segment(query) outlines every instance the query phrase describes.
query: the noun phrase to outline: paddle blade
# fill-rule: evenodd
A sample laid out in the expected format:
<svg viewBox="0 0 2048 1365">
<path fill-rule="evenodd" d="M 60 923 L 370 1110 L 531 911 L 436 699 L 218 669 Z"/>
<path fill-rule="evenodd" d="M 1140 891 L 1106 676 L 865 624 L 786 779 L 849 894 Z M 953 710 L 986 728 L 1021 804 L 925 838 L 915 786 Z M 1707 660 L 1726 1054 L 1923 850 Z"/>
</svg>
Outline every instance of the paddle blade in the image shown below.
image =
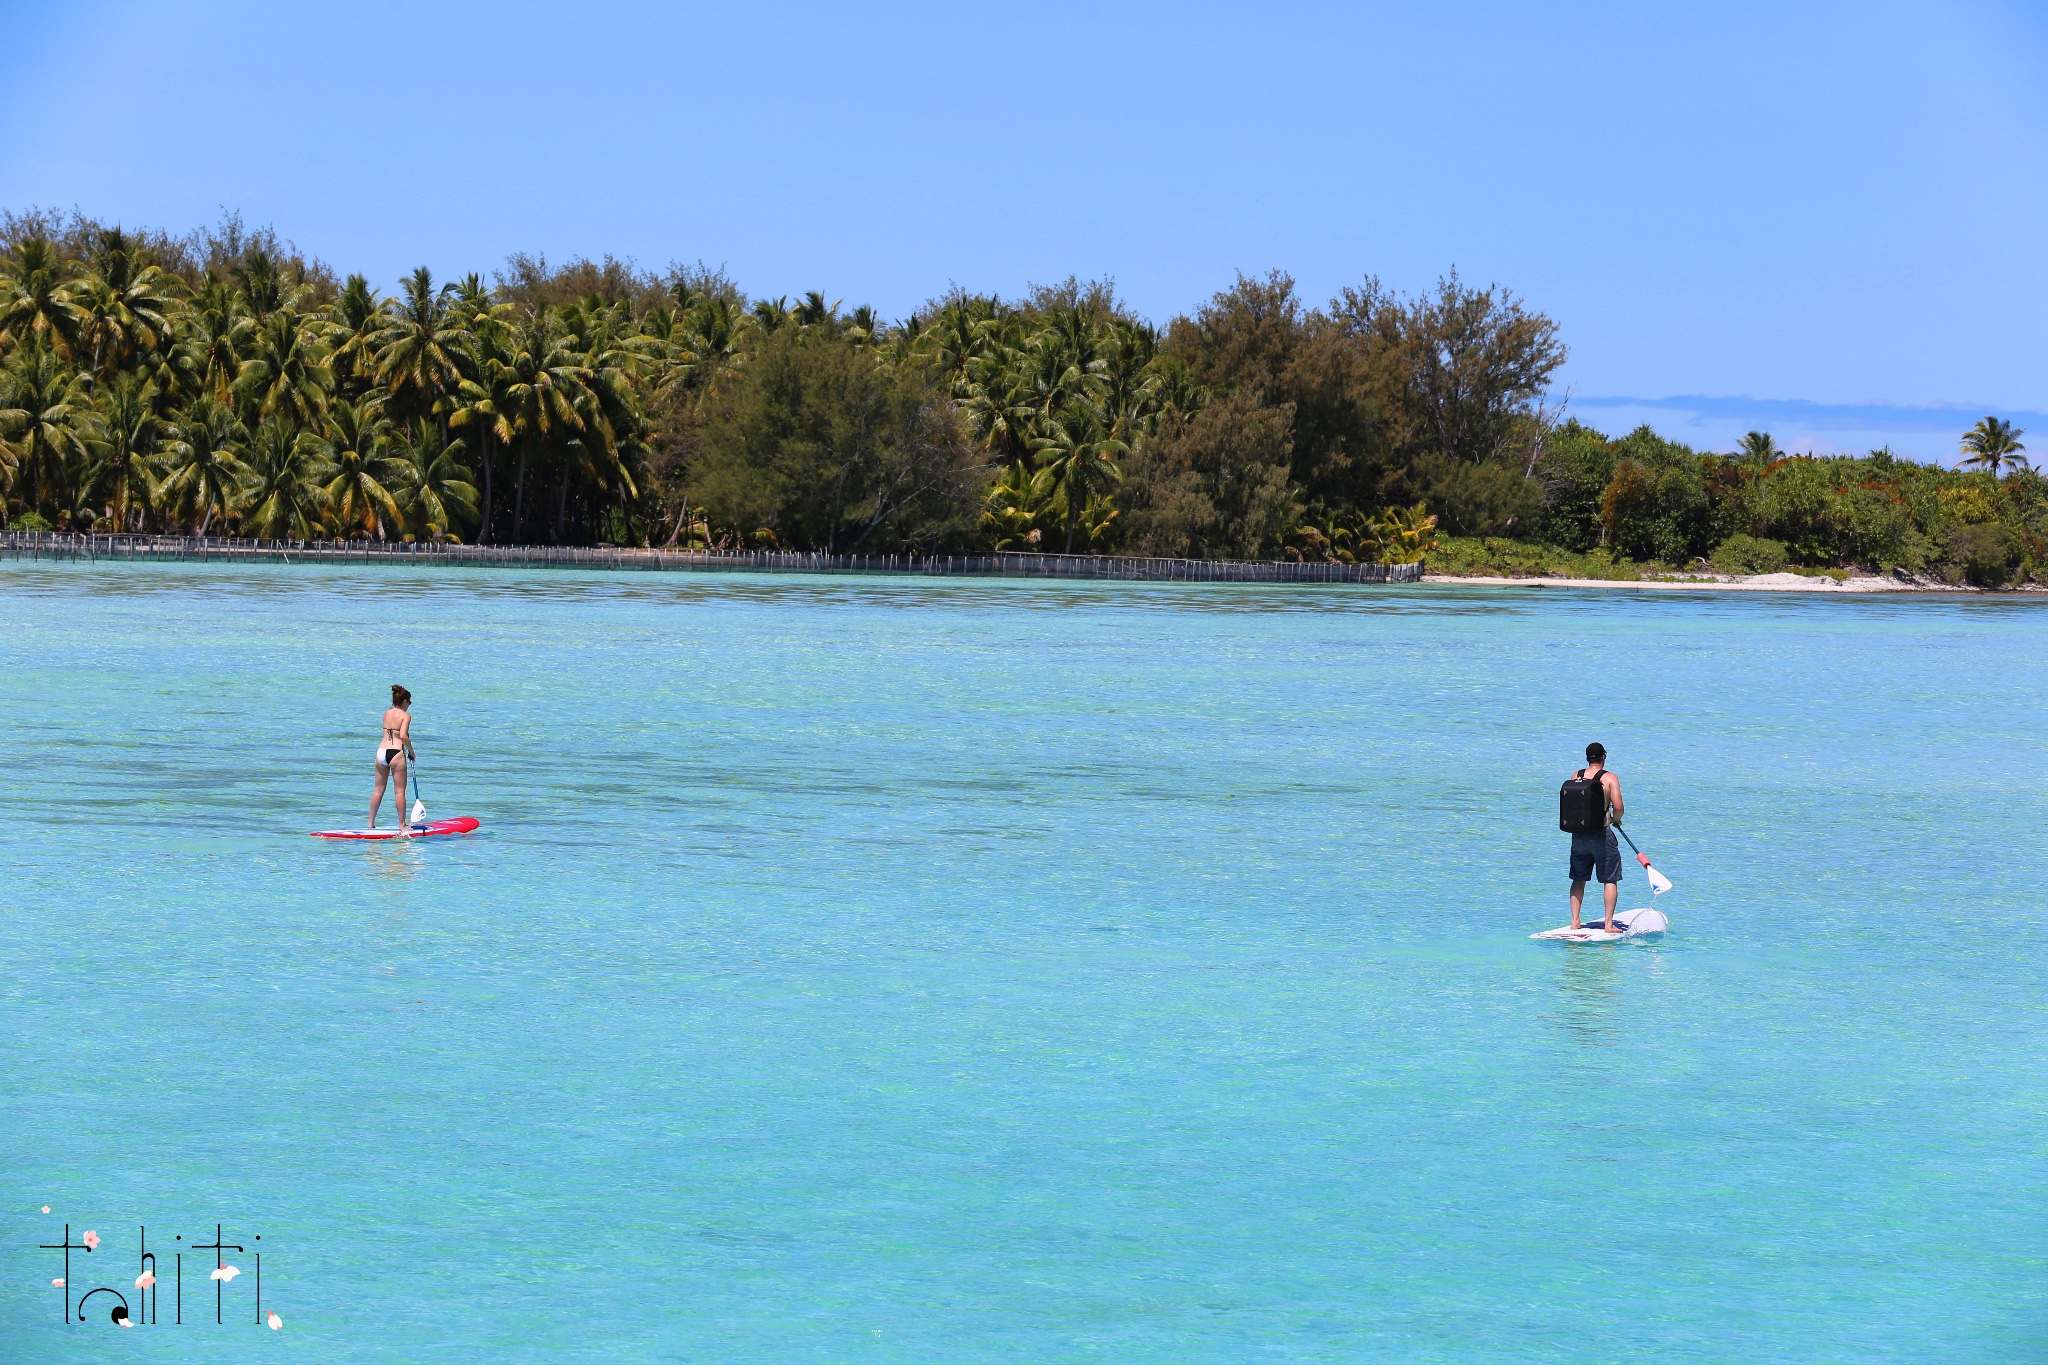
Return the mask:
<svg viewBox="0 0 2048 1365">
<path fill-rule="evenodd" d="M 420 823 L 425 820 L 426 810 L 422 801 L 416 798 L 411 808 L 411 822 Z"/>
<path fill-rule="evenodd" d="M 1654 894 L 1660 894 L 1673 888 L 1673 883 L 1656 869 L 1645 862 L 1646 873 Z"/>
</svg>

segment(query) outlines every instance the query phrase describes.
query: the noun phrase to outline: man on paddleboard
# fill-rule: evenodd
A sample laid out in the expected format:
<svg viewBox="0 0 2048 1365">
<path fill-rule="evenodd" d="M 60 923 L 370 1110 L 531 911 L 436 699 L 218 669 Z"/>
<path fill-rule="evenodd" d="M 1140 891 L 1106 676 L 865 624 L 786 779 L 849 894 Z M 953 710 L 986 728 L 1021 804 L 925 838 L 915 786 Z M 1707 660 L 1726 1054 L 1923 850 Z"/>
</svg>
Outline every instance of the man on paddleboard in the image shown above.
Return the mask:
<svg viewBox="0 0 2048 1365">
<path fill-rule="evenodd" d="M 1623 817 L 1624 805 L 1618 778 L 1604 767 L 1605 748 L 1596 741 L 1585 748 L 1586 766 L 1565 783 L 1561 824 L 1573 831 L 1570 858 L 1571 891 L 1570 895 L 1571 929 L 1581 929 L 1582 901 L 1589 877 L 1597 876 L 1603 887 L 1606 932 L 1619 932 L 1614 920 L 1623 868 L 1614 827 Z"/>
</svg>

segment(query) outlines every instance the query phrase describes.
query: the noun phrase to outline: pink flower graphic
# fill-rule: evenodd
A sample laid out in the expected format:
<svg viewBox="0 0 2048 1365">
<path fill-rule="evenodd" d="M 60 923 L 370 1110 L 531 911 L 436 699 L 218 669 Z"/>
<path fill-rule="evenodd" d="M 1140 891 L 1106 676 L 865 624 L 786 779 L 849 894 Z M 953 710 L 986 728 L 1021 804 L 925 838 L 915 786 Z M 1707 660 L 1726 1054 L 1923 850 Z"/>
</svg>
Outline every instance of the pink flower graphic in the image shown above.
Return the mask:
<svg viewBox="0 0 2048 1365">
<path fill-rule="evenodd" d="M 83 1235 L 82 1241 L 89 1250 L 96 1250 L 101 1240 L 96 1231 L 87 1230 Z"/>
<path fill-rule="evenodd" d="M 45 1214 L 51 1213 L 50 1206 L 45 1205 L 41 1207 L 41 1212 Z"/>
<path fill-rule="evenodd" d="M 230 1281 L 240 1273 L 237 1267 L 229 1265 L 216 1268 L 210 1274 L 210 1279 L 226 1282 Z"/>
<path fill-rule="evenodd" d="M 271 1312 L 267 1318 L 268 1326 L 273 1330 L 280 1330 L 283 1324 L 281 1318 L 277 1313 Z"/>
<path fill-rule="evenodd" d="M 62 1278 L 57 1278 L 52 1280 L 52 1287 L 65 1287 L 65 1280 Z"/>
<path fill-rule="evenodd" d="M 156 1278 L 153 1273 L 146 1271 L 137 1277 L 134 1283 L 137 1289 L 148 1289 L 156 1283 Z"/>
</svg>

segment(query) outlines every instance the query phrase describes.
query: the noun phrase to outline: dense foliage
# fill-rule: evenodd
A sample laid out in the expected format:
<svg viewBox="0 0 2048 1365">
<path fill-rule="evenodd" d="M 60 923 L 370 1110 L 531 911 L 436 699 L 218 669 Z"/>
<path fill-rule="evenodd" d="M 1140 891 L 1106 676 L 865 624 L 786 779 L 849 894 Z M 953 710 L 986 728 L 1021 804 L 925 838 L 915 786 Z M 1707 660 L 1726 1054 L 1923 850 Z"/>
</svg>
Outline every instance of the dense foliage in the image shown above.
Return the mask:
<svg viewBox="0 0 2048 1365">
<path fill-rule="evenodd" d="M 1699 455 L 1642 431 L 1616 442 L 1554 416 L 1541 397 L 1565 353 L 1554 323 L 1498 289 L 1471 289 L 1452 275 L 1419 299 L 1391 295 L 1371 280 L 1311 309 L 1282 274 L 1238 281 L 1162 331 L 1130 312 L 1107 286 L 1069 281 L 1013 301 L 955 293 L 894 324 L 823 297 L 749 299 L 719 272 L 680 268 L 658 278 L 609 259 L 558 267 L 516 256 L 496 276 L 439 283 L 422 267 L 391 298 L 233 220 L 183 239 L 32 212 L 0 220 L 0 512 L 13 526 L 234 533 L 289 539 L 353 537 L 894 551 L 1009 548 L 1248 558 L 1415 559 L 1444 535 L 1531 541 L 1676 564 L 1709 557 L 1954 567 L 1989 582 L 2045 564 L 2034 476 L 1996 477 L 2019 447 L 2010 429 L 1979 430 L 1985 474 L 1951 474 L 1878 455 L 1864 461 L 1791 460 L 1761 448 L 1731 457 Z"/>
<path fill-rule="evenodd" d="M 1769 572 L 1793 566 L 1895 569 L 1988 587 L 2048 575 L 2048 482 L 2023 465 L 2015 431 L 1989 418 L 1965 437 L 1964 448 L 1974 450 L 1988 439 L 1998 459 L 1978 458 L 1979 470 L 1946 470 L 1877 451 L 1863 458 L 1786 455 L 1763 433 L 1751 433 L 1733 455 L 1699 453 L 1642 429 L 1616 441 L 1571 421 L 1551 432 L 1534 471 L 1544 493 L 1539 539 L 1568 552 L 1607 551 L 1609 556 L 1682 568 L 1702 562 L 1727 572 Z"/>
</svg>

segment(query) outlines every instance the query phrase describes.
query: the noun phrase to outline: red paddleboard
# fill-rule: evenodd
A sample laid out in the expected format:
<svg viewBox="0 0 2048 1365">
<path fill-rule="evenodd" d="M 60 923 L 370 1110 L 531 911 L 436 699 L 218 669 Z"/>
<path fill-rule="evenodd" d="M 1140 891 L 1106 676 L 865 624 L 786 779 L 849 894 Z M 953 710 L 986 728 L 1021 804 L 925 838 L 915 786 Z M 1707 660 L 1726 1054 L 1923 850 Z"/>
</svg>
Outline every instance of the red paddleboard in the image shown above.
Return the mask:
<svg viewBox="0 0 2048 1365">
<path fill-rule="evenodd" d="M 411 825 L 408 832 L 414 838 L 468 833 L 479 828 L 481 822 L 468 816 Z M 353 840 L 388 840 L 398 837 L 399 831 L 395 828 L 329 830 L 312 832 L 313 837 Z"/>
</svg>

